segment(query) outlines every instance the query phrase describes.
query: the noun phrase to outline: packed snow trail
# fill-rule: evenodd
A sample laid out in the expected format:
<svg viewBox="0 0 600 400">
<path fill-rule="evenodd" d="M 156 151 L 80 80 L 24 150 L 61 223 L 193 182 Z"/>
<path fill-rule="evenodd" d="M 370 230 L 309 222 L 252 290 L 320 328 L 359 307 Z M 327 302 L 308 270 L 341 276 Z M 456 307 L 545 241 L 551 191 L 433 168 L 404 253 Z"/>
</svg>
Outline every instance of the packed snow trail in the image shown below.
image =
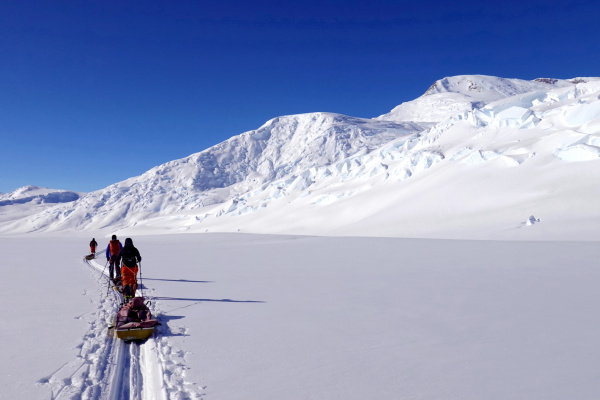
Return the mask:
<svg viewBox="0 0 600 400">
<path fill-rule="evenodd" d="M 130 399 L 135 400 L 142 399 L 141 394 L 141 387 L 142 382 L 139 364 L 139 346 L 135 344 L 129 343 L 117 340 L 114 362 L 114 366 L 109 377 L 110 386 L 107 391 L 109 399 Z"/>
<path fill-rule="evenodd" d="M 115 338 L 112 331 L 108 336 L 113 338 L 113 349 L 110 355 L 110 367 L 107 373 L 108 379 L 104 391 L 107 395 L 106 399 L 154 400 L 160 400 L 167 399 L 166 391 L 163 385 L 163 375 L 161 365 L 158 358 L 156 345 L 152 336 L 142 343 L 126 342 Z M 103 273 L 102 280 L 109 284 L 106 268 L 93 260 L 86 260 L 87 264 Z M 114 299 L 116 308 L 123 303 L 122 295 L 115 290 L 111 290 Z M 140 295 L 139 291 L 136 295 Z"/>
</svg>

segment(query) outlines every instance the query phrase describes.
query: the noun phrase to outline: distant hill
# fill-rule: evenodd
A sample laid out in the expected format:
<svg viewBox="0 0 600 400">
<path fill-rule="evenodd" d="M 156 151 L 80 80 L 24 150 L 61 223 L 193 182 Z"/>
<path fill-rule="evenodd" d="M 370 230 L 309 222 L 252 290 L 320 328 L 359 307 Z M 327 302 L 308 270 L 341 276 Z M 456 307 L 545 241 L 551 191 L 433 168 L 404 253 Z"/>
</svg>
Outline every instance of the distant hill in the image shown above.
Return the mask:
<svg viewBox="0 0 600 400">
<path fill-rule="evenodd" d="M 69 203 L 77 200 L 84 194 L 69 191 L 53 189 L 29 185 L 18 189 L 10 193 L 0 193 L 0 223 L 17 220 L 26 216 L 40 212 L 48 208 L 53 207 L 59 203 Z"/>
</svg>

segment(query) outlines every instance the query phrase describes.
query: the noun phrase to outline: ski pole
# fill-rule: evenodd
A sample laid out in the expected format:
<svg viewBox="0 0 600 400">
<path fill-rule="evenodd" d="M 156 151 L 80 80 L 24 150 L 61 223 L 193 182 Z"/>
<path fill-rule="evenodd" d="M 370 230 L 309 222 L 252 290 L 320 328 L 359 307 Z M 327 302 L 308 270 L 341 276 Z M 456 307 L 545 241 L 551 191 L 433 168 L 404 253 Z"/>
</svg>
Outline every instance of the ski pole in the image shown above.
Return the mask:
<svg viewBox="0 0 600 400">
<path fill-rule="evenodd" d="M 140 289 L 142 297 L 144 297 L 143 294 L 143 283 L 142 272 L 142 268 L 141 261 L 139 262 L 140 270 Z"/>
<path fill-rule="evenodd" d="M 112 283 L 114 286 L 114 281 L 109 277 L 107 277 L 108 286 L 107 289 L 107 297 L 110 290 L 111 286 Z M 115 264 L 115 268 L 117 268 L 116 263 Z M 107 263 L 108 265 L 108 261 L 107 259 Z M 105 266 L 106 268 L 106 265 Z"/>
<path fill-rule="evenodd" d="M 103 269 L 102 273 L 100 277 L 102 277 L 104 275 L 104 271 L 105 271 L 109 261 L 108 259 Z"/>
</svg>

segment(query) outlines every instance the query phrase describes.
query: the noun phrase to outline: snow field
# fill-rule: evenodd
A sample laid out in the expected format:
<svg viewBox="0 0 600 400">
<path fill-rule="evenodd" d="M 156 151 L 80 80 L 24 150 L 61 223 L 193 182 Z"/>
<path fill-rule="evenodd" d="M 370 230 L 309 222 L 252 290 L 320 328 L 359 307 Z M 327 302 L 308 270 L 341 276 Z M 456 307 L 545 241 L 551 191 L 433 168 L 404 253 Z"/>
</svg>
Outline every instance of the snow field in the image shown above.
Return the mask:
<svg viewBox="0 0 600 400">
<path fill-rule="evenodd" d="M 596 275 L 593 258 L 597 251 L 593 244 L 476 242 L 381 239 L 219 235 L 174 235 L 173 252 L 180 255 L 191 242 L 203 257 L 189 266 L 189 278 L 180 274 L 178 269 L 168 269 L 162 291 L 161 306 L 174 308 L 176 315 L 184 315 L 189 335 L 173 338 L 194 348 L 188 362 L 188 377 L 200 377 L 208 398 L 319 399 L 408 398 L 424 399 L 443 398 L 529 399 L 592 398 L 596 390 L 594 337 L 600 327 L 587 316 L 597 295 L 593 282 Z M 174 265 L 185 265 L 183 255 L 173 258 Z M 176 282 L 183 279 L 206 282 Z M 139 238 L 151 242 L 159 238 Z M 573 389 L 572 381 L 582 385 Z"/>
<path fill-rule="evenodd" d="M 14 278 L 9 286 L 4 280 L 0 296 L 3 314 L 15 328 L 0 330 L 2 358 L 0 384 L 9 398 L 104 399 L 107 393 L 124 390 L 133 398 L 204 399 L 344 399 L 385 398 L 414 399 L 459 398 L 556 400 L 568 398 L 594 399 L 600 389 L 598 338 L 600 326 L 593 317 L 600 295 L 596 287 L 598 250 L 594 243 L 560 242 L 504 242 L 363 238 L 331 238 L 232 234 L 133 236 L 143 258 L 144 293 L 152 302 L 153 312 L 163 324 L 155 337 L 141 346 L 108 339 L 105 322 L 116 308 L 98 274 L 80 260 L 87 249 L 88 236 L 0 238 L 0 247 L 7 262 L 1 267 Z M 26 281 L 35 296 L 15 296 Z M 117 370 L 128 385 L 115 383 Z M 547 223 L 542 221 L 524 229 L 534 229 Z M 96 234 L 101 249 L 107 242 Z"/>
</svg>

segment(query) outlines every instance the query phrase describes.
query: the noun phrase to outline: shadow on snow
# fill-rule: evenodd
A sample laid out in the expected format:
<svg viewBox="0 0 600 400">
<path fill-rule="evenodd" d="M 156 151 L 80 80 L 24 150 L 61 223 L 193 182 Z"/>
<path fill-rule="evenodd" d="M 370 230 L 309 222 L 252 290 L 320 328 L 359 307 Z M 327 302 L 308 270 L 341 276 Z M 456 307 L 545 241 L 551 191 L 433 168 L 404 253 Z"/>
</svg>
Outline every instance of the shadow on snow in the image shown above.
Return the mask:
<svg viewBox="0 0 600 400">
<path fill-rule="evenodd" d="M 169 322 L 173 320 L 182 319 L 185 317 L 183 316 L 174 316 L 161 314 L 163 315 L 156 316 L 161 325 L 157 326 L 156 333 L 160 336 L 191 336 L 184 331 L 186 330 L 179 330 L 178 332 L 174 332 L 170 326 L 169 327 Z"/>
<path fill-rule="evenodd" d="M 194 280 L 176 279 L 170 279 L 152 278 L 148 278 L 144 277 L 143 279 L 145 280 L 158 281 L 179 282 L 186 283 L 215 283 L 212 281 L 198 281 Z"/>
<path fill-rule="evenodd" d="M 201 302 L 216 302 L 237 303 L 266 303 L 263 301 L 241 300 L 221 299 L 216 299 L 194 298 L 188 298 L 166 297 L 162 297 L 158 296 L 153 298 L 153 300 L 160 300 L 183 301 L 189 301 L 198 303 Z"/>
</svg>

